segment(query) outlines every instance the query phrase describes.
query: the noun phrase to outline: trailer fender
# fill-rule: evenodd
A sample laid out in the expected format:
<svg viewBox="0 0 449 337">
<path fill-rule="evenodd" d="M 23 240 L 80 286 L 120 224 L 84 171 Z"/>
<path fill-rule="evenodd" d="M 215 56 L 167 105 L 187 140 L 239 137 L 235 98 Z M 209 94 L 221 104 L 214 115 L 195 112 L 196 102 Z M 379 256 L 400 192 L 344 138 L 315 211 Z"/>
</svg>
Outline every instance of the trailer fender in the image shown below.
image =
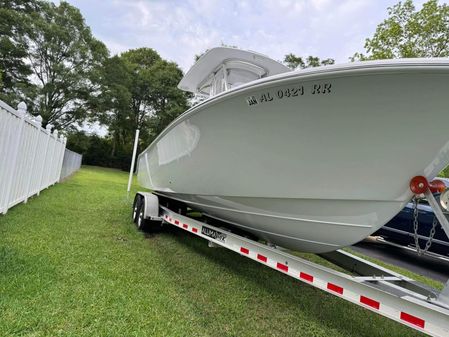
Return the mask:
<svg viewBox="0 0 449 337">
<path fill-rule="evenodd" d="M 158 197 L 154 194 L 150 192 L 137 192 L 137 195 L 140 195 L 144 200 L 144 218 L 153 221 L 162 221 L 162 219 L 159 215 L 159 201 Z"/>
</svg>

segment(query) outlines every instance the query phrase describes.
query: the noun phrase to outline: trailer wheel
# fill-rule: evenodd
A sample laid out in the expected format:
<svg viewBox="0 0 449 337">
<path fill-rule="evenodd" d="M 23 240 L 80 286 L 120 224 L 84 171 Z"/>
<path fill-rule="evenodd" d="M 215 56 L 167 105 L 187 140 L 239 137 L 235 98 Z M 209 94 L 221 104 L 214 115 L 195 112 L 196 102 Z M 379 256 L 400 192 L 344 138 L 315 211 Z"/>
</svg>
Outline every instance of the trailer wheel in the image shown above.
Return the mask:
<svg viewBox="0 0 449 337">
<path fill-rule="evenodd" d="M 144 198 L 140 198 L 139 201 L 137 210 L 136 225 L 139 231 L 145 231 L 147 226 L 147 221 L 144 217 L 145 209 L 145 203 Z"/>
<path fill-rule="evenodd" d="M 142 202 L 143 197 L 139 194 L 136 194 L 136 195 L 134 199 L 132 213 L 132 220 L 136 225 L 137 223 L 137 222 L 140 206 Z"/>
</svg>

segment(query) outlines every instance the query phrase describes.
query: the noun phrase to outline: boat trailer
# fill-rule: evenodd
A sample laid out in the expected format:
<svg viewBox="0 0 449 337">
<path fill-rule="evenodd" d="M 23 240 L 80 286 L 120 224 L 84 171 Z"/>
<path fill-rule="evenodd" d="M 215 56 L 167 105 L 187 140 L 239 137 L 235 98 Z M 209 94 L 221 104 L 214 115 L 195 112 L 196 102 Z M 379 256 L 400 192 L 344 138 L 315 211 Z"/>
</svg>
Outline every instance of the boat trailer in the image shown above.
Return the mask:
<svg viewBox="0 0 449 337">
<path fill-rule="evenodd" d="M 261 243 L 219 227 L 192 218 L 179 211 L 160 205 L 158 196 L 149 192 L 137 192 L 133 207 L 133 218 L 140 229 L 145 221 L 169 224 L 173 225 L 209 241 L 210 245 L 224 247 L 305 283 L 348 301 L 431 336 L 449 337 L 449 281 L 447 281 L 442 291 L 435 290 L 412 279 L 342 250 L 321 254 L 320 256 L 349 272 L 343 273 L 296 256 L 281 248 Z M 425 196 L 432 207 L 441 225 L 449 237 L 449 224 L 432 192 L 439 188 L 432 185 L 422 176 L 411 179 L 410 189 L 418 196 Z"/>
</svg>

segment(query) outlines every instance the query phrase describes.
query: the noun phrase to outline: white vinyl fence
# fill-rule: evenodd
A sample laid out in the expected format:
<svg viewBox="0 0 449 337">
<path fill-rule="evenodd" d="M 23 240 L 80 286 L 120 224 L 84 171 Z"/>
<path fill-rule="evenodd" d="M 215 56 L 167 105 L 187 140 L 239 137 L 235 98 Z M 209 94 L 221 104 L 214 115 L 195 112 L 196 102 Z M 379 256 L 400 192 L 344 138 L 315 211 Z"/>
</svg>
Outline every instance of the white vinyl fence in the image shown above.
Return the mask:
<svg viewBox="0 0 449 337">
<path fill-rule="evenodd" d="M 71 175 L 80 169 L 82 161 L 82 155 L 81 155 L 66 148 L 65 150 L 62 167 L 61 169 L 60 180 L 61 180 Z"/>
<path fill-rule="evenodd" d="M 58 130 L 51 131 L 52 126 L 48 125 L 46 129 L 41 127 L 42 120 L 40 116 L 33 118 L 26 114 L 26 103 L 19 103 L 17 111 L 0 100 L 0 214 L 5 214 L 9 208 L 21 202 L 27 202 L 28 198 L 34 195 L 39 195 L 40 191 L 59 181 L 66 143 L 66 138 L 58 135 Z"/>
</svg>

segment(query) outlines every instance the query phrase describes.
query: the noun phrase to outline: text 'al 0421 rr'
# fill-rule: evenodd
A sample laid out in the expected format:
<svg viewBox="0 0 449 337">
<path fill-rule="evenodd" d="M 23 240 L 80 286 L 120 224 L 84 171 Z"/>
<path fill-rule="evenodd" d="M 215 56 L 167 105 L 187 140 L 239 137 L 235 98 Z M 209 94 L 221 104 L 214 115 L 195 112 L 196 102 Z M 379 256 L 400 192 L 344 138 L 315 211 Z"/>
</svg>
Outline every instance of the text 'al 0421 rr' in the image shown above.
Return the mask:
<svg viewBox="0 0 449 337">
<path fill-rule="evenodd" d="M 259 104 L 272 102 L 276 100 L 286 99 L 290 98 L 299 97 L 307 95 L 312 95 L 316 96 L 321 95 L 327 95 L 332 93 L 332 83 L 315 83 L 307 86 L 303 85 L 299 85 L 285 88 L 271 90 L 255 95 L 247 96 L 246 101 L 249 106 L 253 106 Z"/>
</svg>

